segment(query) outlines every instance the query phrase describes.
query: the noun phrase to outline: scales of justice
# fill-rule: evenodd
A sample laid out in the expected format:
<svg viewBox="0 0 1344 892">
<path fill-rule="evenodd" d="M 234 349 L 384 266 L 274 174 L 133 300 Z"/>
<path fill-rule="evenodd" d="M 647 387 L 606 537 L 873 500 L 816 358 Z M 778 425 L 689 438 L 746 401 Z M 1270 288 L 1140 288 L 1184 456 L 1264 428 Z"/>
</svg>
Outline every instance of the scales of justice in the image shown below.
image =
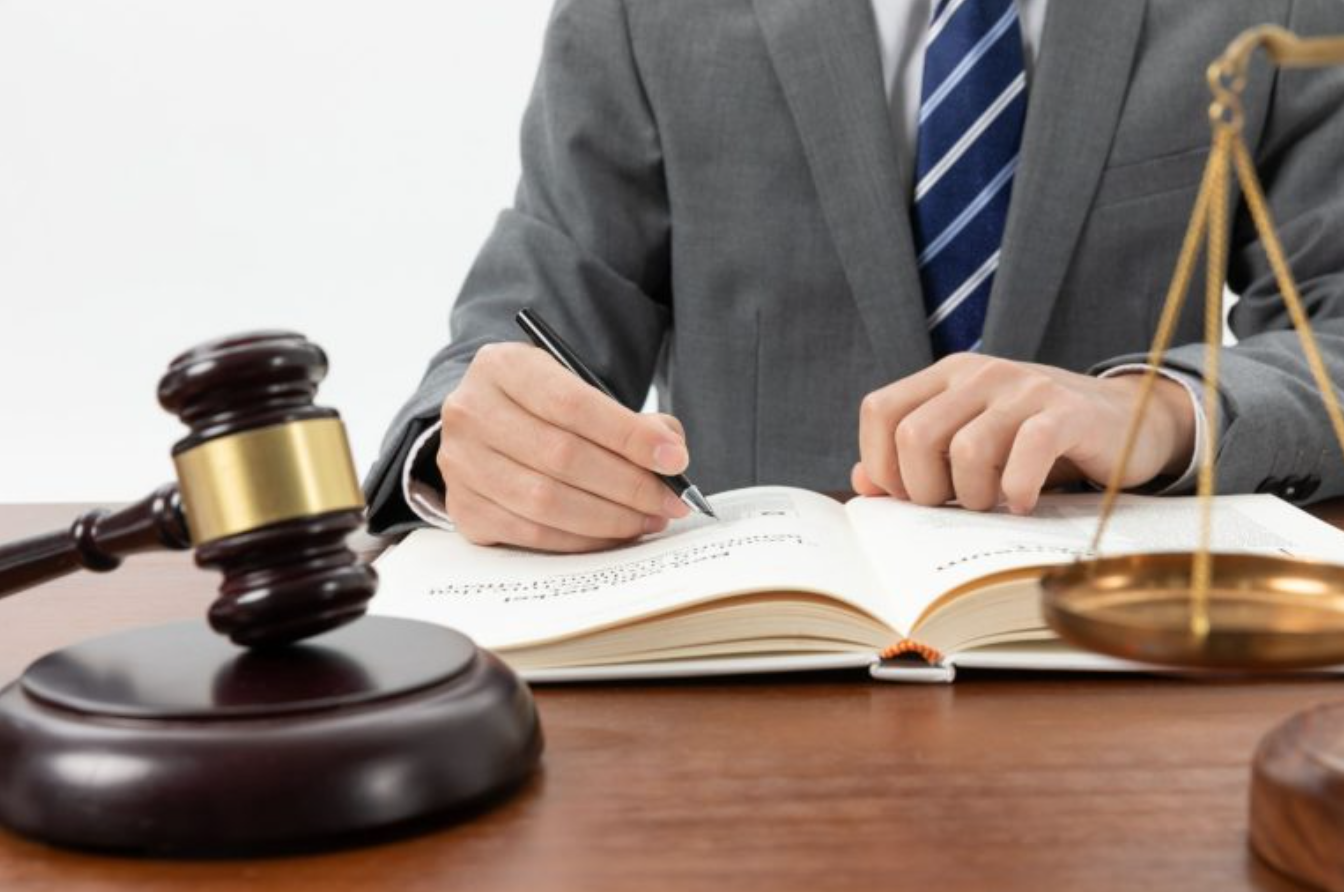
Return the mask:
<svg viewBox="0 0 1344 892">
<path fill-rule="evenodd" d="M 1211 505 L 1215 484 L 1214 460 L 1217 453 L 1219 362 L 1228 253 L 1230 182 L 1236 176 L 1340 447 L 1344 451 L 1344 419 L 1243 135 L 1242 97 L 1252 59 L 1259 49 L 1277 66 L 1302 68 L 1344 64 L 1344 37 L 1302 39 L 1279 27 L 1266 26 L 1243 32 L 1209 68 L 1213 145 L 1148 360 L 1148 367 L 1115 471 L 1110 478 L 1090 552 L 1097 555 L 1157 376 L 1157 369 L 1169 347 L 1203 243 L 1206 265 L 1204 406 L 1209 422 L 1198 474 L 1201 526 L 1195 552 L 1090 558 L 1048 571 L 1042 579 L 1042 608 L 1049 625 L 1071 644 L 1120 658 L 1182 669 L 1250 671 L 1311 669 L 1344 665 L 1344 554 L 1337 565 L 1284 557 L 1213 553 L 1210 548 Z M 1344 703 L 1300 712 L 1264 737 L 1255 755 L 1252 779 L 1250 841 L 1257 854 L 1285 873 L 1322 889 L 1344 891 Z"/>
</svg>

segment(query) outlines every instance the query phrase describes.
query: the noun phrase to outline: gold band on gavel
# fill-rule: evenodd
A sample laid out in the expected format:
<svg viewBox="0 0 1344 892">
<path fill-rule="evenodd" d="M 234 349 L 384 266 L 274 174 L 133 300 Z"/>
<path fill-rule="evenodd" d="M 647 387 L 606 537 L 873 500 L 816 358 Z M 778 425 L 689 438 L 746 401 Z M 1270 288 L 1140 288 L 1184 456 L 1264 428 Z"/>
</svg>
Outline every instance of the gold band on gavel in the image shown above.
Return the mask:
<svg viewBox="0 0 1344 892">
<path fill-rule="evenodd" d="M 287 423 L 246 431 L 206 442 L 174 457 L 178 479 L 193 543 L 199 545 L 286 520 L 348 509 L 362 509 L 364 505 L 343 424 L 337 417 Z"/>
</svg>

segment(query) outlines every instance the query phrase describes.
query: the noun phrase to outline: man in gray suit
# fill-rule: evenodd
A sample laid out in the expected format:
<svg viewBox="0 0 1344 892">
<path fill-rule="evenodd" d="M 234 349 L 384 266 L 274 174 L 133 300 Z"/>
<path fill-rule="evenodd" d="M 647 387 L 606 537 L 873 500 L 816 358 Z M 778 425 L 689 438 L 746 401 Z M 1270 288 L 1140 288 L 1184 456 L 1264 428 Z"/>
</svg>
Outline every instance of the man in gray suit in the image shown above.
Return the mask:
<svg viewBox="0 0 1344 892">
<path fill-rule="evenodd" d="M 1151 339 L 1209 146 L 1204 68 L 1246 26 L 1273 21 L 1305 35 L 1344 32 L 1344 0 L 1049 0 L 928 0 L 560 0 L 550 24 L 538 81 L 522 130 L 523 172 L 514 207 L 501 215 L 452 312 L 452 336 L 395 422 L 367 485 L 375 531 L 449 518 L 473 541 L 568 551 L 598 549 L 658 528 L 687 510 L 653 476 L 687 468 L 707 492 L 762 482 L 891 494 L 923 503 L 1031 510 L 1042 487 L 1108 477 L 1139 380 L 1129 372 Z M 1299 501 L 1344 493 L 1344 467 L 1250 220 L 1237 213 L 1229 275 L 1239 299 L 1230 321 L 1241 342 L 1224 354 L 1217 473 L 1222 491 L 1272 491 Z M 1344 71 L 1282 72 L 1258 64 L 1247 91 L 1246 131 L 1333 376 L 1344 373 Z M 1202 283 L 1197 279 L 1126 483 L 1161 490 L 1184 486 L 1211 407 L 1200 406 Z M 593 364 L 624 405 L 607 400 L 522 340 L 511 317 L 532 305 Z M 652 382 L 665 415 L 636 413 Z"/>
</svg>

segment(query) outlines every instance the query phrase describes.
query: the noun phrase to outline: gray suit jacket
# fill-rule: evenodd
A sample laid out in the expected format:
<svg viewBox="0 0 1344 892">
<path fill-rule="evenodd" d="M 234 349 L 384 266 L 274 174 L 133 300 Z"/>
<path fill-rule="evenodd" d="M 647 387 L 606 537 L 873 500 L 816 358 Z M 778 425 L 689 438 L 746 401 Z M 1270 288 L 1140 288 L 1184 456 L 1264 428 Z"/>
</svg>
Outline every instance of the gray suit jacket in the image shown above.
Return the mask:
<svg viewBox="0 0 1344 892">
<path fill-rule="evenodd" d="M 693 457 L 691 475 L 708 491 L 761 482 L 841 490 L 857 455 L 858 406 L 864 394 L 927 366 L 932 361 L 908 217 L 910 199 L 884 93 L 870 0 L 559 0 L 522 134 L 523 175 L 513 208 L 502 213 L 451 314 L 451 338 L 394 422 L 367 484 L 374 530 L 407 521 L 398 475 L 413 436 L 430 422 L 483 343 L 522 339 L 511 318 L 518 308 L 533 304 L 571 341 L 629 406 L 639 406 L 653 381 L 662 407 L 684 421 Z M 1344 31 L 1344 0 L 1056 0 L 1051 4 L 1030 95 L 1022 155 L 984 336 L 986 353 L 1085 371 L 1136 358 L 1150 343 L 1210 143 L 1204 68 L 1242 28 L 1269 20 L 1308 35 Z M 1261 249 L 1243 212 L 1235 225 L 1229 280 L 1240 297 L 1231 322 L 1242 343 L 1224 355 L 1223 406 L 1229 418 L 1217 465 L 1222 491 L 1274 490 L 1302 500 L 1344 493 L 1344 466 Z M 1276 72 L 1259 63 L 1247 93 L 1247 133 L 1335 381 L 1344 372 L 1344 70 Z M 1199 375 L 1203 282 L 1197 279 L 1169 365 Z"/>
</svg>

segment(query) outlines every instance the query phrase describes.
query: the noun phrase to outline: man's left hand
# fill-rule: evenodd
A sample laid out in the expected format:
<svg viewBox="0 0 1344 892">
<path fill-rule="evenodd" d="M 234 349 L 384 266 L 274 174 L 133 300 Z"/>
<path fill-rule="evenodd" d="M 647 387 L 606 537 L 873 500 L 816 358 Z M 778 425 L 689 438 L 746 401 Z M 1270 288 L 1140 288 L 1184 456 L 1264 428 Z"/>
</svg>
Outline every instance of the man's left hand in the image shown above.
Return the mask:
<svg viewBox="0 0 1344 892">
<path fill-rule="evenodd" d="M 924 505 L 941 505 L 955 498 L 963 507 L 987 511 L 1004 501 L 1014 513 L 1031 513 L 1043 489 L 1085 479 L 1105 485 L 1118 461 L 1143 376 L 1130 373 L 1102 379 L 1046 366 L 965 353 L 951 355 L 928 368 L 868 395 L 862 403 L 859 432 L 861 461 L 852 469 L 853 490 L 864 495 L 888 494 Z M 1161 475 L 1179 474 L 1189 463 L 1194 446 L 1195 418 L 1191 399 L 1181 383 L 1159 377 L 1122 482 L 1125 488 L 1142 485 Z"/>
</svg>

